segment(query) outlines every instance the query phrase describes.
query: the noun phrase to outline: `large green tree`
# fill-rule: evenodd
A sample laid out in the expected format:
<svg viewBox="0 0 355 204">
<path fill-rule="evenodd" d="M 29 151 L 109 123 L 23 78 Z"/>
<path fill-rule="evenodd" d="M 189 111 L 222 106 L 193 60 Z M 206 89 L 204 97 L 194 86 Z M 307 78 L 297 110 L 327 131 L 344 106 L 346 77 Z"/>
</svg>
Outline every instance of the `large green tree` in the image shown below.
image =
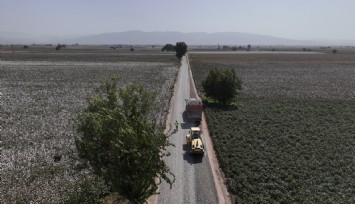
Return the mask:
<svg viewBox="0 0 355 204">
<path fill-rule="evenodd" d="M 179 60 L 180 59 L 186 54 L 187 50 L 187 46 L 185 42 L 177 42 L 175 46 L 176 56 Z"/>
<path fill-rule="evenodd" d="M 237 90 L 241 90 L 241 86 L 242 82 L 241 81 L 236 74 L 234 70 L 235 69 L 226 69 L 222 70 L 214 68 L 209 71 L 209 72 L 206 78 L 202 81 L 202 85 L 204 89 L 206 96 L 209 97 L 213 98 L 215 100 L 225 104 L 225 103 L 229 103 L 235 97 L 237 93 Z"/>
<path fill-rule="evenodd" d="M 111 192 L 116 192 L 127 199 L 132 203 L 143 203 L 147 198 L 156 193 L 159 183 L 163 180 L 167 181 L 171 185 L 175 178 L 167 166 L 162 158 L 166 154 L 162 154 L 170 144 L 162 129 L 157 126 L 155 119 L 150 116 L 155 114 L 152 105 L 154 102 L 154 95 L 146 90 L 141 85 L 130 85 L 117 89 L 117 80 L 107 80 L 98 90 L 95 96 L 88 100 L 88 106 L 79 115 L 76 121 L 76 126 L 79 133 L 76 139 L 76 146 L 80 157 L 91 166 L 94 173 L 102 178 L 109 187 Z"/>
</svg>

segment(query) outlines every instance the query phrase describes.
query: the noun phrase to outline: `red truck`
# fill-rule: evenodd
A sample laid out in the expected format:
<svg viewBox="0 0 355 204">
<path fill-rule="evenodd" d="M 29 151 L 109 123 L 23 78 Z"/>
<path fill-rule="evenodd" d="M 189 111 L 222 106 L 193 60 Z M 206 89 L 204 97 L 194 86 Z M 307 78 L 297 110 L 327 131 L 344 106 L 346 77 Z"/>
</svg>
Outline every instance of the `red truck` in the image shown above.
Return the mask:
<svg viewBox="0 0 355 204">
<path fill-rule="evenodd" d="M 187 116 L 189 121 L 198 122 L 198 123 L 202 120 L 202 116 L 203 106 L 202 101 L 199 100 L 195 98 L 188 98 L 190 99 L 185 99 L 186 103 L 186 108 Z"/>
</svg>

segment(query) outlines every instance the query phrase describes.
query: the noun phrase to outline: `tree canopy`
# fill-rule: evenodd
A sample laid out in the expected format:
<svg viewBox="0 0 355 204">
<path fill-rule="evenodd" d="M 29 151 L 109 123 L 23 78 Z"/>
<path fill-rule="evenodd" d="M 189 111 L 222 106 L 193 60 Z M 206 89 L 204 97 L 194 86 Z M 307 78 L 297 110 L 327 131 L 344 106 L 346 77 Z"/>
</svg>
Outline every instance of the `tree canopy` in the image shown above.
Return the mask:
<svg viewBox="0 0 355 204">
<path fill-rule="evenodd" d="M 171 44 L 166 44 L 161 50 L 161 51 L 165 51 L 170 52 L 175 51 L 175 46 Z"/>
<path fill-rule="evenodd" d="M 179 60 L 180 59 L 186 54 L 187 50 L 187 46 L 185 42 L 177 42 L 175 46 L 176 56 Z"/>
<path fill-rule="evenodd" d="M 221 102 L 222 103 L 228 103 L 236 96 L 237 92 L 237 90 L 241 90 L 241 86 L 242 82 L 241 81 L 237 76 L 234 70 L 235 69 L 227 69 L 221 70 L 213 68 L 209 72 L 206 78 L 202 81 L 202 85 L 204 90 L 207 97 L 210 97 L 217 101 Z"/>
<path fill-rule="evenodd" d="M 127 199 L 132 203 L 142 203 L 152 195 L 156 193 L 158 186 L 162 179 L 166 181 L 171 185 L 175 178 L 167 166 L 162 158 L 165 154 L 162 154 L 170 144 L 162 129 L 157 126 L 155 119 L 150 117 L 153 113 L 154 95 L 146 90 L 140 85 L 130 85 L 117 89 L 117 80 L 108 80 L 97 90 L 96 95 L 88 100 L 88 105 L 78 116 L 76 122 L 76 127 L 79 134 L 76 138 L 76 146 L 80 157 L 91 166 L 94 173 L 102 178 L 108 186 L 111 192 L 116 192 Z"/>
</svg>

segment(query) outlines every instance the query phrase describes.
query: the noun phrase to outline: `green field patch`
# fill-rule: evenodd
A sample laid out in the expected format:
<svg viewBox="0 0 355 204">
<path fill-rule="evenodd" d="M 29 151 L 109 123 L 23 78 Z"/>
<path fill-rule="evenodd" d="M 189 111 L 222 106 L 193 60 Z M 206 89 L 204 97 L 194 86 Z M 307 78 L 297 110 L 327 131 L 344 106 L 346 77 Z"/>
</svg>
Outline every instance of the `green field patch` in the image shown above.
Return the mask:
<svg viewBox="0 0 355 204">
<path fill-rule="evenodd" d="M 191 55 L 191 67 L 196 85 L 200 95 L 204 94 L 202 89 L 201 82 L 211 68 L 223 69 L 227 67 L 234 68 L 243 81 L 243 89 L 232 104 L 224 107 L 216 104 L 209 100 L 205 108 L 208 126 L 220 165 L 225 175 L 229 190 L 235 197 L 236 203 L 355 203 L 355 164 L 354 160 L 355 150 L 355 109 L 354 84 L 355 72 L 353 68 L 355 64 L 354 57 L 349 55 L 334 56 L 330 55 L 298 56 L 272 55 L 249 55 L 245 56 L 229 55 Z"/>
<path fill-rule="evenodd" d="M 206 109 L 210 132 L 220 163 L 228 182 L 230 191 L 243 203 L 249 203 L 264 202 L 268 203 L 283 202 L 323 202 L 341 201 L 347 203 L 354 201 L 355 187 L 355 166 L 353 158 L 355 154 L 355 115 L 355 102 L 344 103 L 316 101 L 271 100 L 255 99 L 247 99 L 235 110 L 223 110 L 210 108 Z"/>
</svg>

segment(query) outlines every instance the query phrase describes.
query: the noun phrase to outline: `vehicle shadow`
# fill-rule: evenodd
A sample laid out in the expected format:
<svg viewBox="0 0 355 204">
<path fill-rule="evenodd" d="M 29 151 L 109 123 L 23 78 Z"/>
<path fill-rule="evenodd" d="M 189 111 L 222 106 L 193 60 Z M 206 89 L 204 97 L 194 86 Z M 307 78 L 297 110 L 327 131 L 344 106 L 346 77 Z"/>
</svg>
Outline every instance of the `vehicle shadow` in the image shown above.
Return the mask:
<svg viewBox="0 0 355 204">
<path fill-rule="evenodd" d="M 186 150 L 183 155 L 183 159 L 187 161 L 190 164 L 195 164 L 202 163 L 203 157 L 203 155 L 195 154 L 191 154 Z M 187 149 L 187 145 L 185 144 L 186 145 L 186 149 Z"/>
<path fill-rule="evenodd" d="M 185 123 L 181 123 L 180 125 L 182 129 L 191 129 L 189 128 L 194 127 L 194 124 L 189 122 L 183 122 Z"/>
<path fill-rule="evenodd" d="M 183 122 L 189 122 L 188 119 L 187 111 L 185 110 L 182 114 Z"/>
<path fill-rule="evenodd" d="M 183 147 L 183 151 L 185 151 L 185 153 L 188 149 L 188 145 L 186 143 L 182 145 Z"/>
<path fill-rule="evenodd" d="M 184 129 L 190 129 L 192 127 L 198 127 L 200 124 L 200 122 L 194 121 L 196 122 L 192 121 L 189 121 L 187 113 L 187 111 L 184 111 L 182 115 L 183 121 L 181 124 L 181 128 Z"/>
</svg>

